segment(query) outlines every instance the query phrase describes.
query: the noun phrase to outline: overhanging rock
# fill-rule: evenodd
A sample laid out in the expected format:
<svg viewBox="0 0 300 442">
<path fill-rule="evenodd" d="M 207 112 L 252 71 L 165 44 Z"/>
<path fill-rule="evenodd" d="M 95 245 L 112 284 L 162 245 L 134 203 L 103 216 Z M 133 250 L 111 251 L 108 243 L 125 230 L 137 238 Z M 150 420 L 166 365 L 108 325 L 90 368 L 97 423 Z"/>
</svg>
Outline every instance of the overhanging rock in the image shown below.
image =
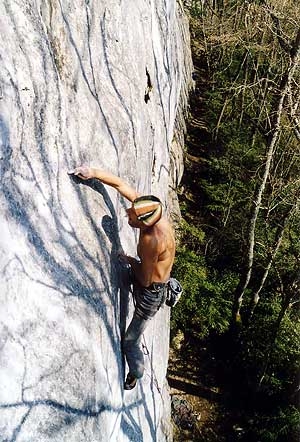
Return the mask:
<svg viewBox="0 0 300 442">
<path fill-rule="evenodd" d="M 1 215 L 0 404 L 0 441 L 34 442 L 171 441 L 170 420 L 170 402 L 165 378 L 168 358 L 169 310 L 164 307 L 151 322 L 145 336 L 147 351 L 145 376 L 135 390 L 123 392 L 124 368 L 120 341 L 132 309 L 131 298 L 116 257 L 119 250 L 135 254 L 136 234 L 128 225 L 125 211 L 126 203 L 113 189 L 94 182 L 74 182 L 66 172 L 82 162 L 89 163 L 122 176 L 143 193 L 154 193 L 167 203 L 169 178 L 179 174 L 170 166 L 170 157 L 178 159 L 178 154 L 172 154 L 172 142 L 183 128 L 182 111 L 186 104 L 191 65 L 187 24 L 181 6 L 172 0 L 131 1 L 103 0 L 86 1 L 72 0 L 25 1 L 3 0 L 0 6 L 1 61 L 0 76 L 1 193 L 0 198 Z"/>
</svg>

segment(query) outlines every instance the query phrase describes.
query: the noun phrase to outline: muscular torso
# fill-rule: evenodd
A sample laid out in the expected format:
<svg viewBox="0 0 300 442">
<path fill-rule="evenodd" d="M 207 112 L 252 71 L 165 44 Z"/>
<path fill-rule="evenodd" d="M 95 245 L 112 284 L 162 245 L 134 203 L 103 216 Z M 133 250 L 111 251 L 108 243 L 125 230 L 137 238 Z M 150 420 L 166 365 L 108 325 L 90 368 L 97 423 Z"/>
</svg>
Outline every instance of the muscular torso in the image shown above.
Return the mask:
<svg viewBox="0 0 300 442">
<path fill-rule="evenodd" d="M 140 269 L 143 274 L 142 279 L 147 280 L 149 286 L 153 282 L 165 282 L 169 279 L 175 255 L 175 241 L 173 228 L 169 222 L 165 219 L 162 219 L 150 229 L 145 231 L 141 231 L 137 251 L 142 263 L 141 269 Z"/>
</svg>

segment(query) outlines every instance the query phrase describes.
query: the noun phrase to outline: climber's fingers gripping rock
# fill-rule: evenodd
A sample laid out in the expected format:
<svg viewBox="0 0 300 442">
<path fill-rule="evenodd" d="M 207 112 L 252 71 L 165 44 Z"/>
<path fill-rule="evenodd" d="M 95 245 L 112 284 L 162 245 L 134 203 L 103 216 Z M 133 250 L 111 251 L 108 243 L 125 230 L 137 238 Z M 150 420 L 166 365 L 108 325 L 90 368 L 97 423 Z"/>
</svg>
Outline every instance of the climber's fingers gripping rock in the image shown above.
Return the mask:
<svg viewBox="0 0 300 442">
<path fill-rule="evenodd" d="M 94 173 L 93 168 L 90 167 L 86 165 L 80 165 L 82 166 L 75 167 L 73 170 L 69 171 L 69 174 L 71 174 L 75 175 L 84 180 L 94 178 Z"/>
</svg>

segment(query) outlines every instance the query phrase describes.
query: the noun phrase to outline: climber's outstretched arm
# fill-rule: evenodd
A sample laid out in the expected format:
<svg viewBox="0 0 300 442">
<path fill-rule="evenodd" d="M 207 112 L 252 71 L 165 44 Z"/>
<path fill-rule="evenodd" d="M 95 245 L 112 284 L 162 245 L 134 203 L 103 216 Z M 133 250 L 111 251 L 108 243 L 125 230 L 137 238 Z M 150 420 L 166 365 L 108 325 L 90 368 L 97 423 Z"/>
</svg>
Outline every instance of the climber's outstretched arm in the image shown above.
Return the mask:
<svg viewBox="0 0 300 442">
<path fill-rule="evenodd" d="M 135 200 L 139 195 L 136 190 L 132 187 L 126 182 L 119 177 L 107 171 L 102 170 L 95 168 L 83 165 L 77 167 L 69 173 L 71 173 L 79 177 L 84 180 L 95 178 L 93 179 L 99 179 L 103 183 L 115 188 L 119 193 L 131 202 Z"/>
</svg>

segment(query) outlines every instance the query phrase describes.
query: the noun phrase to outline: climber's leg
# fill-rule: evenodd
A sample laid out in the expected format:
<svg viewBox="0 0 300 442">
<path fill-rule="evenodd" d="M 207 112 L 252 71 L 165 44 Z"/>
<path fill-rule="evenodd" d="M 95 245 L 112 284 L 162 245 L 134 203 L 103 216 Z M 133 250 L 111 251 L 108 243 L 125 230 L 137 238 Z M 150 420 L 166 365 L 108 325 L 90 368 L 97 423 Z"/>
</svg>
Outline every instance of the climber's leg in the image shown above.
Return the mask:
<svg viewBox="0 0 300 442">
<path fill-rule="evenodd" d="M 131 322 L 126 332 L 123 344 L 123 348 L 129 369 L 129 373 L 125 382 L 125 389 L 130 389 L 134 387 L 136 383 L 136 379 L 142 378 L 144 371 L 144 355 L 141 346 L 141 339 L 144 331 L 149 322 L 157 312 L 164 301 L 165 297 L 166 284 L 160 283 L 154 283 L 148 288 L 141 287 L 136 281 L 134 281 L 133 288 L 133 295 L 135 303 L 135 311 Z"/>
<path fill-rule="evenodd" d="M 137 379 L 142 377 L 144 372 L 144 356 L 143 352 L 141 348 L 141 338 L 144 331 L 148 323 L 148 320 L 142 318 L 135 313 L 134 314 L 133 318 L 126 332 L 123 344 L 123 348 L 128 366 L 130 375 Z"/>
</svg>

